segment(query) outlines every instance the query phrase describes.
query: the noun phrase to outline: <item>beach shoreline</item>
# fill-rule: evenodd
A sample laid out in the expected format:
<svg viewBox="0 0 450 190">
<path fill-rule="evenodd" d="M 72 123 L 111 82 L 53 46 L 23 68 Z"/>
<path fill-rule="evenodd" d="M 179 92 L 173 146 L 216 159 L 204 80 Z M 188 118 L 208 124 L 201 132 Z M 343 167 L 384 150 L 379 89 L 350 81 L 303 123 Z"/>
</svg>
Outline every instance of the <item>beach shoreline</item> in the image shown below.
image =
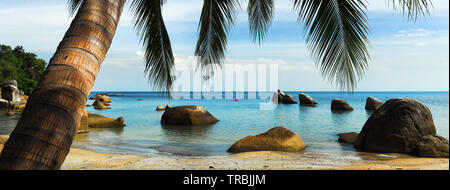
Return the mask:
<svg viewBox="0 0 450 190">
<path fill-rule="evenodd" d="M 290 155 L 282 152 L 265 151 L 241 153 L 227 156 L 191 157 L 161 156 L 157 156 L 149 157 L 133 155 L 115 154 L 102 153 L 76 148 L 72 148 L 61 169 L 66 170 L 449 170 L 449 158 L 428 158 L 410 157 L 381 160 L 350 160 L 346 162 L 331 162 L 328 160 L 322 160 L 318 157 L 311 155 L 296 157 Z"/>
<path fill-rule="evenodd" d="M 70 152 L 61 168 L 63 170 L 449 170 L 449 158 L 423 158 L 404 155 L 398 156 L 398 154 L 382 154 L 387 158 L 393 159 L 380 159 L 380 154 L 370 153 L 363 153 L 368 157 L 374 159 L 348 160 L 344 161 L 340 160 L 326 159 L 316 153 L 310 154 L 297 155 L 286 152 L 260 151 L 256 152 L 249 152 L 234 154 L 223 156 L 205 156 L 183 157 L 163 155 L 141 156 L 129 154 L 116 154 L 96 152 L 89 150 L 78 148 L 71 148 Z M 0 152 L 7 137 L 5 136 L 0 136 Z"/>
</svg>

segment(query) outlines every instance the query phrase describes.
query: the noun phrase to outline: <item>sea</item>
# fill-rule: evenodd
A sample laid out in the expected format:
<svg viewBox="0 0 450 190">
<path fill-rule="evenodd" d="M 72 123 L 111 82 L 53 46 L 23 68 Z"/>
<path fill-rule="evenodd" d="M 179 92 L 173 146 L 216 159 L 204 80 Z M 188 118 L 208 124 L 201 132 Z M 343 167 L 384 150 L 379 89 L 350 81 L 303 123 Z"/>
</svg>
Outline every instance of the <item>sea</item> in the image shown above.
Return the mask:
<svg viewBox="0 0 450 190">
<path fill-rule="evenodd" d="M 259 134 L 277 126 L 283 126 L 298 134 L 303 141 L 306 147 L 302 154 L 318 154 L 327 156 L 331 158 L 343 158 L 349 160 L 361 159 L 361 155 L 350 145 L 339 143 L 337 134 L 349 132 L 360 132 L 364 124 L 373 112 L 365 111 L 366 97 L 374 97 L 384 102 L 392 98 L 401 98 L 405 97 L 415 99 L 423 103 L 431 110 L 438 135 L 449 138 L 449 92 L 356 92 L 352 93 L 332 92 L 284 92 L 293 96 L 298 101 L 298 93 L 306 93 L 320 103 L 315 107 L 300 106 L 299 104 L 279 105 L 270 102 L 270 97 L 273 92 L 247 93 L 233 93 L 229 92 L 215 93 L 185 93 L 182 97 L 170 98 L 159 92 L 92 92 L 91 96 L 102 93 L 113 94 L 120 94 L 124 96 L 112 96 L 111 109 L 105 110 L 96 110 L 92 107 L 85 108 L 92 113 L 114 118 L 124 117 L 126 126 L 122 129 L 90 129 L 89 133 L 77 135 L 72 147 L 82 148 L 94 151 L 107 153 L 130 154 L 145 156 L 157 155 L 187 157 L 224 156 L 231 154 L 226 151 L 233 143 L 246 136 Z M 166 106 L 201 105 L 220 121 L 212 125 L 196 126 L 163 126 L 160 122 L 163 111 L 155 111 L 158 105 Z M 336 98 L 345 99 L 355 110 L 350 112 L 334 112 L 330 109 L 331 101 Z M 8 135 L 13 129 L 18 116 L 14 119 L 2 115 L 0 119 L 0 135 Z M 94 100 L 89 100 L 87 104 L 92 104 Z"/>
</svg>

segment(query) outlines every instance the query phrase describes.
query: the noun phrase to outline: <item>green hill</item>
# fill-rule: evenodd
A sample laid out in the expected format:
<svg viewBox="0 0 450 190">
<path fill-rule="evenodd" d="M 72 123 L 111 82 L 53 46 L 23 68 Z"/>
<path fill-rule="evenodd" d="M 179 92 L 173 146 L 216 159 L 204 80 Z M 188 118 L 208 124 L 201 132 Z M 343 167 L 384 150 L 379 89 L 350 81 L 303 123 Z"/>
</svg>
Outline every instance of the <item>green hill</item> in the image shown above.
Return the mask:
<svg viewBox="0 0 450 190">
<path fill-rule="evenodd" d="M 0 85 L 7 80 L 14 79 L 18 82 L 18 88 L 22 90 L 27 94 L 30 94 L 39 81 L 44 71 L 47 64 L 44 60 L 37 58 L 36 54 L 30 53 L 25 51 L 22 46 L 18 46 L 13 49 L 9 46 L 0 44 Z"/>
</svg>

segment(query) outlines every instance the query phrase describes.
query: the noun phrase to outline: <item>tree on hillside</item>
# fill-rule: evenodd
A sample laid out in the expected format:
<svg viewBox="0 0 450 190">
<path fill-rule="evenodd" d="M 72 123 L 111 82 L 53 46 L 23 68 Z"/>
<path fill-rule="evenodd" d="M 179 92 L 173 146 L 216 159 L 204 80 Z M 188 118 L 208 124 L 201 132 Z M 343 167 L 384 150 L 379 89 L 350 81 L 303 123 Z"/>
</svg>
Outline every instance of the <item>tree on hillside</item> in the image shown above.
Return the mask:
<svg viewBox="0 0 450 190">
<path fill-rule="evenodd" d="M 113 38 L 126 0 L 68 0 L 72 13 L 77 13 L 38 85 L 32 93 L 20 120 L 5 146 L 0 156 L 0 169 L 59 169 L 68 153 L 85 107 L 88 96 L 92 89 L 97 74 Z M 343 90 L 353 90 L 358 80 L 364 75 L 369 60 L 367 32 L 366 1 L 358 0 L 293 0 L 294 10 L 298 12 L 299 19 L 307 30 L 307 46 L 320 68 L 324 76 L 333 81 Z M 131 4 L 131 11 L 134 15 L 135 28 L 145 49 L 145 72 L 155 87 L 163 91 L 169 91 L 173 83 L 172 71 L 174 67 L 174 58 L 169 37 L 164 24 L 161 10 L 166 0 L 129 0 Z M 199 27 L 199 38 L 195 53 L 199 58 L 198 64 L 202 69 L 205 76 L 210 76 L 216 68 L 223 64 L 227 42 L 227 34 L 234 21 L 235 12 L 240 8 L 240 0 L 204 0 Z M 248 9 L 250 28 L 255 40 L 259 42 L 263 40 L 272 20 L 275 0 L 249 0 Z M 430 0 L 391 0 L 393 4 L 400 6 L 411 20 L 428 12 Z"/>
<path fill-rule="evenodd" d="M 44 60 L 38 59 L 36 55 L 25 51 L 22 46 L 18 46 L 13 49 L 9 46 L 5 45 L 0 45 L 0 84 L 8 80 L 15 79 L 18 83 L 18 88 L 22 90 L 27 94 L 31 93 L 37 84 L 41 77 L 44 71 L 47 64 Z"/>
</svg>

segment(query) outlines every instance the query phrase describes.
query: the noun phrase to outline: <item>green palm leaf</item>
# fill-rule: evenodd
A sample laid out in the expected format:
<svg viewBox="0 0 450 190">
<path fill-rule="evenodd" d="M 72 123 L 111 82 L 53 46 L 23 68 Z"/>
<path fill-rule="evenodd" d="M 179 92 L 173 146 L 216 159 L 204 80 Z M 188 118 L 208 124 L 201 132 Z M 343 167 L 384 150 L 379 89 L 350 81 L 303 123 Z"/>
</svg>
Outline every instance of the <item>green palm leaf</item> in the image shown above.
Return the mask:
<svg viewBox="0 0 450 190">
<path fill-rule="evenodd" d="M 261 44 L 264 38 L 266 33 L 270 26 L 273 18 L 274 10 L 275 6 L 274 5 L 274 0 L 249 0 L 248 9 L 247 9 L 250 28 L 250 33 L 252 34 L 254 42 L 258 41 L 259 44 Z"/>
<path fill-rule="evenodd" d="M 202 73 L 206 79 L 213 75 L 215 67 L 222 65 L 225 57 L 227 42 L 227 34 L 231 26 L 234 22 L 234 20 L 236 9 L 239 5 L 239 0 L 204 0 L 204 2 L 199 25 L 199 38 L 196 46 L 195 55 L 198 56 L 198 60 L 197 67 L 202 68 Z"/>
<path fill-rule="evenodd" d="M 369 54 L 368 50 L 369 42 L 367 38 L 368 31 L 367 18 L 365 14 L 366 6 L 362 1 L 358 0 L 294 0 L 294 9 L 299 12 L 299 20 L 304 22 L 304 24 L 307 29 L 307 46 L 320 67 L 323 77 L 328 78 L 330 82 L 335 82 L 339 86 L 341 90 L 354 91 L 358 82 L 364 74 L 368 66 Z"/>
<path fill-rule="evenodd" d="M 392 2 L 394 10 L 396 7 L 400 7 L 405 15 L 406 13 L 408 18 L 408 19 L 414 21 L 415 21 L 421 16 L 429 15 L 430 7 L 432 7 L 432 2 L 429 0 L 388 0 L 388 3 Z"/>
<path fill-rule="evenodd" d="M 131 4 L 131 10 L 134 14 L 135 29 L 141 39 L 141 41 L 145 50 L 145 73 L 149 78 L 155 88 L 166 92 L 170 92 L 174 81 L 174 77 L 171 72 L 174 68 L 174 58 L 168 33 L 166 29 L 162 15 L 162 7 L 165 1 L 163 0 L 133 0 Z"/>
<path fill-rule="evenodd" d="M 74 15 L 81 6 L 84 1 L 85 0 L 68 0 L 69 13 L 72 17 Z"/>
</svg>

